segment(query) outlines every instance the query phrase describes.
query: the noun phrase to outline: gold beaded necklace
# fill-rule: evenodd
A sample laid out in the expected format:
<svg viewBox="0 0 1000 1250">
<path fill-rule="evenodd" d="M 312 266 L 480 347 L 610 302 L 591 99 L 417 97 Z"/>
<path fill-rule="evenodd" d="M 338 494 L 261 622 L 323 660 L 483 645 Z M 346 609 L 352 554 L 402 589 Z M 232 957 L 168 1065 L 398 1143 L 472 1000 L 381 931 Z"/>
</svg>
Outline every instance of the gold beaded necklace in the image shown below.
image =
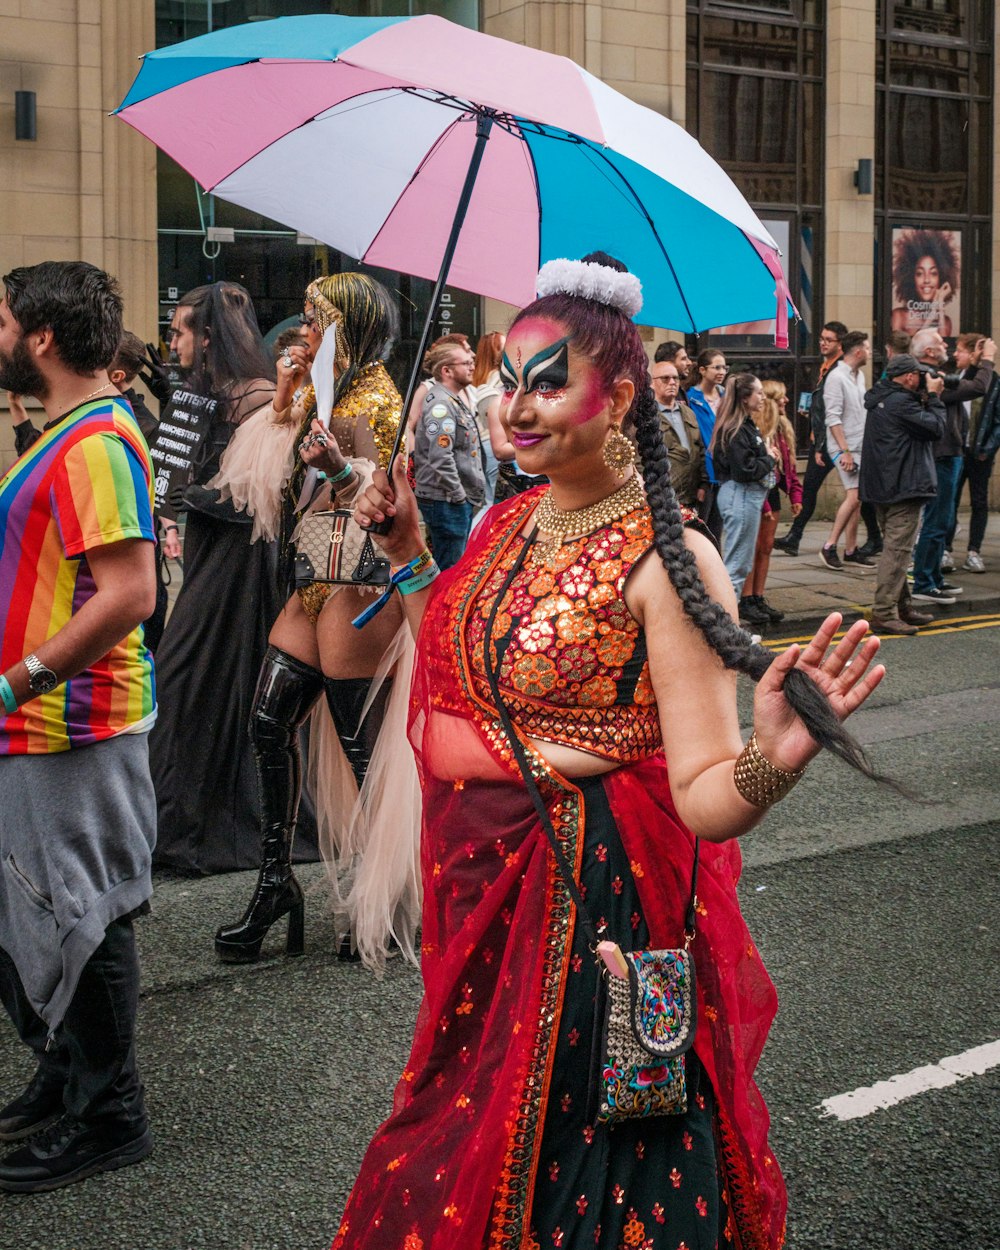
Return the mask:
<svg viewBox="0 0 1000 1250">
<path fill-rule="evenodd" d="M 539 502 L 534 515 L 534 520 L 538 530 L 552 537 L 535 542 L 536 556 L 540 563 L 550 564 L 562 546 L 570 537 L 582 537 L 608 525 L 645 504 L 645 494 L 637 474 L 633 474 L 625 484 L 609 496 L 583 508 L 569 511 L 560 509 L 553 502 L 550 488 Z"/>
</svg>

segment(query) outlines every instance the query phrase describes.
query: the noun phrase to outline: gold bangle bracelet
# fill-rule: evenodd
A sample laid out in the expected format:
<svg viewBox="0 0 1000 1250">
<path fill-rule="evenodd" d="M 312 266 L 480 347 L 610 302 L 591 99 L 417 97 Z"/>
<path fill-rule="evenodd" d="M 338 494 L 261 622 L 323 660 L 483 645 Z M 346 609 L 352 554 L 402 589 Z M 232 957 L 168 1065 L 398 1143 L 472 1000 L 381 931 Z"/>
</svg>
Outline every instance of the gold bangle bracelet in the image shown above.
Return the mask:
<svg viewBox="0 0 1000 1250">
<path fill-rule="evenodd" d="M 795 771 L 787 771 L 776 766 L 762 754 L 757 743 L 755 730 L 734 765 L 734 783 L 741 796 L 752 805 L 759 808 L 767 808 L 787 795 L 804 774 L 805 768 Z"/>
</svg>

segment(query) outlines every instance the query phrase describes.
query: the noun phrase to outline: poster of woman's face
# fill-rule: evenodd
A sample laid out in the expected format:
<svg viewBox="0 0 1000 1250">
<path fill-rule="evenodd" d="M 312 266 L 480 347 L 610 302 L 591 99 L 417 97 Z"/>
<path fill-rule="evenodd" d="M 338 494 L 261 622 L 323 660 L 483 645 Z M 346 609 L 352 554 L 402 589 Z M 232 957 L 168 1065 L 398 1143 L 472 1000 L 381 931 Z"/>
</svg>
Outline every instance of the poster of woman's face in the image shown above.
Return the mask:
<svg viewBox="0 0 1000 1250">
<path fill-rule="evenodd" d="M 901 330 L 912 335 L 925 328 L 936 328 L 945 338 L 958 334 L 960 316 L 961 231 L 912 228 L 894 228 L 892 232 L 893 252 L 892 284 L 893 288 L 892 330 Z"/>
</svg>

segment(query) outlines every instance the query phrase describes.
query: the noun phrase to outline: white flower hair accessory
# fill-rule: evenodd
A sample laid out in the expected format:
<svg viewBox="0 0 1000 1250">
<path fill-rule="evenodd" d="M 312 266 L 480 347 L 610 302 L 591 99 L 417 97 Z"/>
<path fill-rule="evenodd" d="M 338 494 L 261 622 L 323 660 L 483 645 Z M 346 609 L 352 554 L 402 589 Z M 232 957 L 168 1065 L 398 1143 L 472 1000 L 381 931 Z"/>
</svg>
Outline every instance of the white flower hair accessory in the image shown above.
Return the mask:
<svg viewBox="0 0 1000 1250">
<path fill-rule="evenodd" d="M 593 300 L 617 308 L 630 318 L 637 315 L 643 304 L 641 283 L 635 275 L 627 272 L 620 272 L 606 265 L 578 260 L 554 259 L 544 264 L 538 273 L 536 288 L 539 297 L 555 294 L 565 294 Z"/>
</svg>

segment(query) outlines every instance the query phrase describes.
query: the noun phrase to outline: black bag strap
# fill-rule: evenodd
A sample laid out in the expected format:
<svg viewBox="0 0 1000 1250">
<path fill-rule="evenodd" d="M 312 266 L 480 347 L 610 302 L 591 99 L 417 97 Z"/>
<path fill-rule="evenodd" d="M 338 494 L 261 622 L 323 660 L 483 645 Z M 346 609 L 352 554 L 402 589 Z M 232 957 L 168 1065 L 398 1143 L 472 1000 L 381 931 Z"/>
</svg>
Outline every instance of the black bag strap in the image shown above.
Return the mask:
<svg viewBox="0 0 1000 1250">
<path fill-rule="evenodd" d="M 501 602 L 521 569 L 537 534 L 537 525 L 526 539 L 522 536 L 521 551 L 494 600 L 486 625 L 484 644 L 484 666 L 499 718 L 510 743 L 535 809 L 553 851 L 559 871 L 575 905 L 591 947 L 595 949 L 602 936 L 595 925 L 582 897 L 573 868 L 558 841 L 545 801 L 533 776 L 524 746 L 515 730 L 499 689 L 498 675 L 512 634 L 497 642 L 495 667 L 489 660 L 495 622 Z M 690 895 L 685 915 L 685 938 L 689 942 L 695 937 L 697 900 L 696 891 L 701 839 L 695 837 Z"/>
</svg>

